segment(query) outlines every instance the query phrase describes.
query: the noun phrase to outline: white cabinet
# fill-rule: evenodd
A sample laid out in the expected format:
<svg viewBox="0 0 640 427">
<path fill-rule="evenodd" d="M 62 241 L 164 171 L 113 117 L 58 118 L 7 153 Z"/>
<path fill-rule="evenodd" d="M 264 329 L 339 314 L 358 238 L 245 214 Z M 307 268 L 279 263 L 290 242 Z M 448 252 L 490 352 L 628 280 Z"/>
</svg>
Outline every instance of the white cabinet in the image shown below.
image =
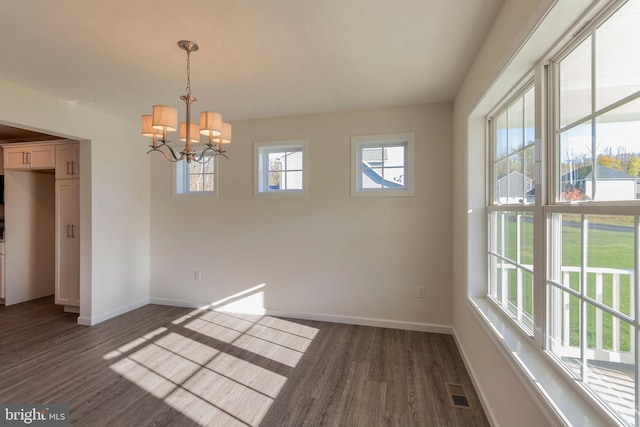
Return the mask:
<svg viewBox="0 0 640 427">
<path fill-rule="evenodd" d="M 19 169 L 55 169 L 55 149 L 54 145 L 22 145 L 14 147 L 4 147 L 4 170 Z"/>
<path fill-rule="evenodd" d="M 79 178 L 79 143 L 73 143 L 69 144 L 55 145 L 55 176 L 56 180 L 61 179 L 75 179 Z"/>
<path fill-rule="evenodd" d="M 56 191 L 55 197 L 56 213 L 56 267 L 55 290 L 55 303 L 65 305 L 65 311 L 76 311 L 80 301 L 80 270 L 79 266 L 80 254 L 79 221 L 79 193 L 80 185 L 78 179 L 57 180 L 55 185 Z"/>
</svg>

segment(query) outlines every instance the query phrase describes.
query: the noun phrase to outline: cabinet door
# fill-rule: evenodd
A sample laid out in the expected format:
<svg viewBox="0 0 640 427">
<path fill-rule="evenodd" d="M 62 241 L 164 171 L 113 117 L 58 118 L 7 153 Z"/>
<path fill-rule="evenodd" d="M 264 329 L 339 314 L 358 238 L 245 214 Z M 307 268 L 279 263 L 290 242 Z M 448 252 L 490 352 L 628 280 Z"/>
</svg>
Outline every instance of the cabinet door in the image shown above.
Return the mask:
<svg viewBox="0 0 640 427">
<path fill-rule="evenodd" d="M 72 144 L 57 145 L 55 148 L 55 175 L 56 179 L 75 179 L 79 178 L 79 145 L 76 143 Z"/>
<path fill-rule="evenodd" d="M 9 148 L 5 147 L 3 150 L 4 154 L 4 169 L 22 169 L 27 167 L 27 158 L 28 156 L 24 147 Z"/>
<path fill-rule="evenodd" d="M 63 180 L 56 182 L 56 258 L 55 303 L 67 306 L 79 306 L 80 294 L 80 275 L 79 266 L 80 250 L 79 227 L 79 180 Z"/>
<path fill-rule="evenodd" d="M 51 169 L 55 168 L 55 147 L 52 145 L 45 145 L 41 146 L 34 146 L 28 148 L 28 160 L 29 168 L 36 169 Z"/>
</svg>

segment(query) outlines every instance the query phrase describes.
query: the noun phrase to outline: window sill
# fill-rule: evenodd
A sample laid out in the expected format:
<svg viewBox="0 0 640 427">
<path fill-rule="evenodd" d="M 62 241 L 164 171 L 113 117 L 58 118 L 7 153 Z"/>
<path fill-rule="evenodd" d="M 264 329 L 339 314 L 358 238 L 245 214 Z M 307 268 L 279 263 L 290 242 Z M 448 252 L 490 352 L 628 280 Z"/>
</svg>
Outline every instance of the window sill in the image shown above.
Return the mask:
<svg viewBox="0 0 640 427">
<path fill-rule="evenodd" d="M 600 408 L 595 408 L 595 403 L 591 403 L 578 392 L 543 353 L 537 349 L 529 339 L 525 336 L 495 307 L 484 297 L 470 297 L 468 301 L 472 311 L 490 336 L 531 397 L 552 425 L 570 425 L 591 426 L 616 425 L 613 420 L 605 415 Z"/>
</svg>

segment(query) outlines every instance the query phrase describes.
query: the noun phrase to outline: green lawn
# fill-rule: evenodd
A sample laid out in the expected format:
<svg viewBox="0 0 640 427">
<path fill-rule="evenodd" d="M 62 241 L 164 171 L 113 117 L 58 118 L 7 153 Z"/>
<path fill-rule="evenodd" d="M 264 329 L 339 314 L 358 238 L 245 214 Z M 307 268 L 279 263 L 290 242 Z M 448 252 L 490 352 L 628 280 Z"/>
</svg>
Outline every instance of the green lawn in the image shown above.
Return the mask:
<svg viewBox="0 0 640 427">
<path fill-rule="evenodd" d="M 632 231 L 617 231 L 597 229 L 596 224 L 631 225 L 633 222 L 632 217 L 603 217 L 589 216 L 589 223 L 595 226 L 588 231 L 588 242 L 587 263 L 589 267 L 617 268 L 626 270 L 633 269 L 634 245 L 634 236 Z M 580 228 L 566 225 L 563 227 L 562 244 L 562 265 L 579 267 L 581 256 L 581 235 Z M 533 226 L 531 222 L 523 221 L 521 225 L 521 264 L 531 264 L 533 257 Z M 569 341 L 572 346 L 578 346 L 580 341 L 579 318 L 580 314 L 579 299 L 570 297 L 570 334 Z M 507 221 L 505 225 L 505 255 L 512 259 L 516 257 L 515 221 Z M 630 314 L 630 276 L 624 274 L 620 279 L 620 311 L 625 314 Z M 523 310 L 532 317 L 533 311 L 533 287 L 531 274 L 523 273 L 524 281 Z M 597 345 L 595 332 L 596 314 L 595 306 L 587 305 L 587 346 L 593 348 Z M 604 349 L 612 349 L 613 317 L 606 313 L 602 313 L 603 345 Z M 510 269 L 507 275 L 507 295 L 512 307 L 517 304 L 517 271 Z M 612 275 L 604 274 L 603 279 L 602 303 L 608 306 L 613 306 Z M 621 322 L 619 327 L 621 350 L 626 351 L 630 350 L 629 325 Z M 596 299 L 596 274 L 587 274 L 586 294 L 590 297 Z M 570 285 L 572 289 L 579 291 L 579 273 L 571 273 Z M 579 221 L 579 216 L 564 215 L 564 221 Z M 502 285 L 498 283 L 498 295 Z"/>
</svg>

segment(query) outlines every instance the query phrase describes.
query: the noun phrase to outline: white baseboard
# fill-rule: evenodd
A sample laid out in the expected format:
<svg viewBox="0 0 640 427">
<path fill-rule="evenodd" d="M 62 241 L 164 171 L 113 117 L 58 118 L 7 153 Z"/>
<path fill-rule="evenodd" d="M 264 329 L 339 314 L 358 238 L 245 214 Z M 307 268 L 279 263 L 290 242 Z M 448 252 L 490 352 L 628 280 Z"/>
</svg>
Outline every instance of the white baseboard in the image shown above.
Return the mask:
<svg viewBox="0 0 640 427">
<path fill-rule="evenodd" d="M 265 314 L 270 316 L 319 321 L 348 324 L 379 327 L 397 329 L 446 334 L 453 334 L 453 330 L 452 326 L 397 320 L 362 317 L 321 313 L 275 310 L 265 309 Z M 150 303 L 154 304 L 174 306 L 190 308 L 209 308 L 211 303 L 161 298 L 151 298 Z"/>
<path fill-rule="evenodd" d="M 286 317 L 298 319 L 321 321 L 348 324 L 377 327 L 406 330 L 446 334 L 453 334 L 453 330 L 452 326 L 388 319 L 373 318 L 353 316 L 319 313 L 299 312 L 295 312 L 267 309 L 267 314 L 272 316 L 281 317 Z"/>
<path fill-rule="evenodd" d="M 120 315 L 144 306 L 150 303 L 149 299 L 144 299 L 139 301 L 120 308 L 111 312 L 96 316 L 88 317 L 78 317 L 77 322 L 80 325 L 88 326 L 92 326 Z"/>
<path fill-rule="evenodd" d="M 498 426 L 499 424 L 485 393 L 479 380 L 478 379 L 476 374 L 472 367 L 468 362 L 468 358 L 464 349 L 460 343 L 454 327 L 453 330 L 453 337 L 466 369 L 470 377 L 479 399 L 482 407 L 486 415 L 491 426 Z"/>
<path fill-rule="evenodd" d="M 171 306 L 189 308 L 204 308 L 209 307 L 210 303 L 174 299 L 160 298 L 156 298 L 152 297 L 150 300 L 150 304 L 153 304 Z"/>
</svg>

